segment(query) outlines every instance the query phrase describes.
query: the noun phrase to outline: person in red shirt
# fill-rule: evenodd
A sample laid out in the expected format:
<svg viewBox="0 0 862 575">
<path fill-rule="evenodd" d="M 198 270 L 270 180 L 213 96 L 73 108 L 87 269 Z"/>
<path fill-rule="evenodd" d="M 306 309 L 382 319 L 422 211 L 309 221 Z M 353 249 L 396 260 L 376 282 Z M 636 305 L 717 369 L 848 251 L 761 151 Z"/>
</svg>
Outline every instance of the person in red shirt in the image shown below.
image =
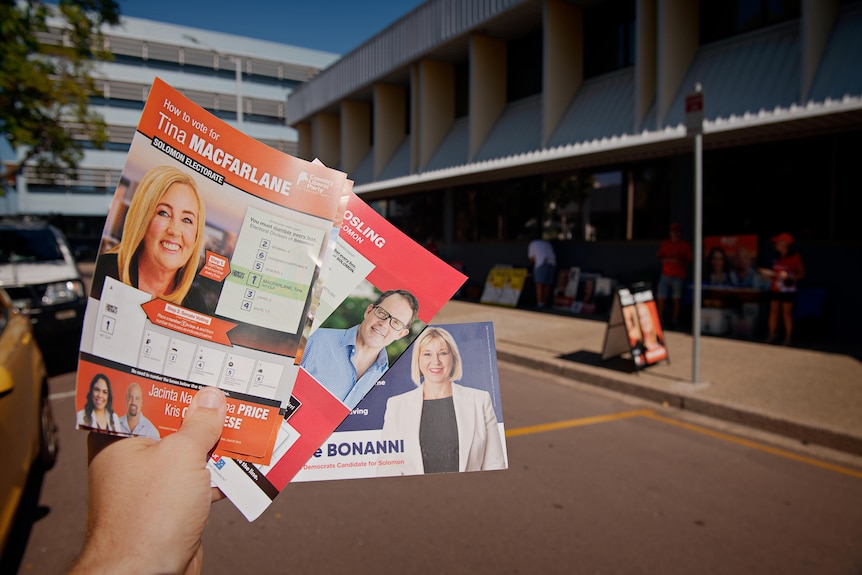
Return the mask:
<svg viewBox="0 0 862 575">
<path fill-rule="evenodd" d="M 770 292 L 770 306 L 768 322 L 768 329 L 769 333 L 767 342 L 772 343 L 776 340 L 779 318 L 783 318 L 784 334 L 783 345 L 790 345 L 793 327 L 793 309 L 797 296 L 797 282 L 804 277 L 805 273 L 802 257 L 798 253 L 791 249 L 794 239 L 790 233 L 781 233 L 771 238 L 775 246 L 776 254 L 772 262 L 772 268 L 760 268 L 761 273 L 766 277 L 771 279 Z"/>
<path fill-rule="evenodd" d="M 690 243 L 681 238 L 681 224 L 674 223 L 670 225 L 669 238 L 661 242 L 657 255 L 661 263 L 661 270 L 657 290 L 657 306 L 660 319 L 664 317 L 665 302 L 669 296 L 672 300 L 672 325 L 676 326 L 679 320 L 681 299 L 684 283 L 687 273 L 687 266 L 692 262 L 692 252 Z"/>
</svg>

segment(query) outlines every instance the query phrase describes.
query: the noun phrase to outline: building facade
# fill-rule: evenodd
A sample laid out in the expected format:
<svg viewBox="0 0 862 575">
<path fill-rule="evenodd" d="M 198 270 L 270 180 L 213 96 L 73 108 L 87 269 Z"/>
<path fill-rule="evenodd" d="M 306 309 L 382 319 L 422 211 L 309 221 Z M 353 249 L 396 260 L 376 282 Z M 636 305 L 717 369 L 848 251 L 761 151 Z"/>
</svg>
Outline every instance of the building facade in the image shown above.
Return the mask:
<svg viewBox="0 0 862 575">
<path fill-rule="evenodd" d="M 538 232 L 554 242 L 560 267 L 577 266 L 612 278 L 620 285 L 656 281 L 659 267 L 656 251 L 671 222 L 679 222 L 690 241 L 695 228 L 693 143 L 685 127 L 687 97 L 700 85 L 704 99 L 703 148 L 703 237 L 754 236 L 762 264 L 772 255 L 771 236 L 791 232 L 808 268 L 797 308 L 811 314 L 801 322 L 811 338 L 861 338 L 854 325 L 862 321 L 858 306 L 847 306 L 862 278 L 862 245 L 854 220 L 862 205 L 856 167 L 862 133 L 862 2 L 839 0 L 429 0 L 297 89 L 288 100 L 288 123 L 299 131 L 299 156 L 319 159 L 350 174 L 361 197 L 419 242 L 434 238 L 443 256 L 461 264 L 470 278 L 465 294 L 476 295 L 493 264 L 526 266 L 526 241 Z"/>
<path fill-rule="evenodd" d="M 15 186 L 0 202 L 0 212 L 4 215 L 45 217 L 62 227 L 72 243 L 79 248 L 94 247 L 97 243 L 126 159 L 126 155 L 154 78 L 158 76 L 202 107 L 251 136 L 279 150 L 296 156 L 298 148 L 297 131 L 286 124 L 286 104 L 288 96 L 300 85 L 337 60 L 339 55 L 300 47 L 123 16 L 120 25 L 104 28 L 105 46 L 113 55 L 113 61 L 100 63 L 94 75 L 100 95 L 91 101 L 91 108 L 100 113 L 108 126 L 109 141 L 104 149 L 95 149 L 87 144 L 76 178 L 57 182 L 41 180 L 32 170 L 25 167 Z M 45 43 L 63 43 L 62 22 L 56 19 L 40 40 Z"/>
</svg>

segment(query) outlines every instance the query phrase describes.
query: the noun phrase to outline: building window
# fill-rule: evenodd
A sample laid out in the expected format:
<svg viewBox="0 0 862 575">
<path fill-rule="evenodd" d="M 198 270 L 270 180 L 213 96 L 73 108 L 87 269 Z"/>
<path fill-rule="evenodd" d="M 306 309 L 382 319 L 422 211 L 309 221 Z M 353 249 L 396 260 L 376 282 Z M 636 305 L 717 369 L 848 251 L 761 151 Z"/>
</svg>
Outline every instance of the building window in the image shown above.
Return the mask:
<svg viewBox="0 0 862 575">
<path fill-rule="evenodd" d="M 455 189 L 453 195 L 453 208 L 454 220 L 453 225 L 454 241 L 459 242 L 502 241 L 525 240 L 541 221 L 541 180 L 537 178 L 525 178 L 518 180 L 502 181 L 463 187 Z"/>
<path fill-rule="evenodd" d="M 469 113 L 469 61 L 462 61 L 456 63 L 454 67 L 455 112 L 455 118 L 466 117 Z"/>
<path fill-rule="evenodd" d="M 832 138 L 829 147 L 835 159 L 823 168 L 824 173 L 835 174 L 828 179 L 835 181 L 828 187 L 820 183 L 808 192 L 812 198 L 820 197 L 824 199 L 814 201 L 826 202 L 827 194 L 833 204 L 834 230 L 830 239 L 859 242 L 860 238 L 858 217 L 862 210 L 862 195 L 860 189 L 857 163 L 862 154 L 862 134 L 858 131 L 838 135 Z"/>
<path fill-rule="evenodd" d="M 631 202 L 633 231 L 632 240 L 659 240 L 666 237 L 669 225 L 672 221 L 679 220 L 673 217 L 671 201 L 672 193 L 672 177 L 671 160 L 656 160 L 649 163 L 634 166 L 630 173 L 632 193 Z"/>
<path fill-rule="evenodd" d="M 385 217 L 388 221 L 417 242 L 424 245 L 427 239 L 432 237 L 439 241 L 443 236 L 444 210 L 444 193 L 423 192 L 377 201 L 371 203 L 372 208 Z"/>
<path fill-rule="evenodd" d="M 542 203 L 543 217 L 542 235 L 547 239 L 558 240 L 588 241 L 586 242 L 620 240 L 625 237 L 624 198 L 622 191 L 623 176 L 621 171 L 610 171 L 597 173 L 575 174 L 545 178 L 543 185 Z"/>
<path fill-rule="evenodd" d="M 801 12 L 801 0 L 700 0 L 700 44 L 706 44 L 783 22 L 800 18 Z"/>
<path fill-rule="evenodd" d="M 812 138 L 711 151 L 704 155 L 704 235 L 716 235 L 758 233 L 762 240 L 782 231 L 791 232 L 795 237 L 821 240 L 829 237 L 829 225 L 834 191 L 833 174 L 835 172 L 833 142 L 831 138 Z"/>
<path fill-rule="evenodd" d="M 543 35 L 541 29 L 509 42 L 507 48 L 507 102 L 513 102 L 533 95 L 540 94 L 542 90 L 543 69 Z"/>
<path fill-rule="evenodd" d="M 584 77 L 589 78 L 606 74 L 624 68 L 633 66 L 635 62 L 636 43 L 635 36 L 635 0 L 624 0 L 605 3 L 585 10 L 584 15 Z"/>
</svg>

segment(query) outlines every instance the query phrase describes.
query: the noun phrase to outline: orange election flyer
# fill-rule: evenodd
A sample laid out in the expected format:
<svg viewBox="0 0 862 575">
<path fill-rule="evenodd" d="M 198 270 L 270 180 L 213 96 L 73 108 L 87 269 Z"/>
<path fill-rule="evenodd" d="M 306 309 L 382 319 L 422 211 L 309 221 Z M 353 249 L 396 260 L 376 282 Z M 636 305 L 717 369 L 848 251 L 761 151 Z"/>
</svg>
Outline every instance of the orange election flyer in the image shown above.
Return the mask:
<svg viewBox="0 0 862 575">
<path fill-rule="evenodd" d="M 80 350 L 76 397 L 76 427 L 124 436 L 143 435 L 162 437 L 177 430 L 190 399 L 201 386 L 218 386 L 228 395 L 228 416 L 216 453 L 256 464 L 268 464 L 299 370 L 296 361 L 304 345 L 303 330 L 315 313 L 317 282 L 325 280 L 332 237 L 338 233 L 351 184 L 344 173 L 279 152 L 237 131 L 156 77 L 135 134 L 105 224 L 86 310 Z"/>
</svg>

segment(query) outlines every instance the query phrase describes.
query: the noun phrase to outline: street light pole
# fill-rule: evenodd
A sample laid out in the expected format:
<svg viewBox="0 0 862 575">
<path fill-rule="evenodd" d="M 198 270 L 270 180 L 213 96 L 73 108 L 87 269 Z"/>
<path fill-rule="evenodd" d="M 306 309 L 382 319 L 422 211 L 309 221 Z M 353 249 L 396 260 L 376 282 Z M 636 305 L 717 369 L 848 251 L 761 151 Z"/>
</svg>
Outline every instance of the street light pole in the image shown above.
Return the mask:
<svg viewBox="0 0 862 575">
<path fill-rule="evenodd" d="M 695 83 L 694 92 L 686 96 L 686 128 L 687 136 L 694 138 L 694 250 L 693 258 L 694 264 L 693 324 L 692 329 L 693 342 L 692 359 L 692 383 L 698 384 L 699 380 L 700 358 L 701 315 L 702 293 L 702 205 L 703 201 L 702 180 L 702 142 L 704 111 L 704 97 L 701 83 Z"/>
<path fill-rule="evenodd" d="M 243 125 L 243 108 L 242 85 L 242 59 L 238 56 L 229 55 L 221 52 L 191 35 L 183 34 L 183 37 L 212 51 L 218 56 L 233 61 L 235 66 L 236 92 L 237 122 L 237 126 L 241 129 Z"/>
<path fill-rule="evenodd" d="M 236 85 L 236 95 L 237 117 L 237 124 L 240 129 L 242 129 L 243 123 L 243 116 L 242 77 L 242 65 L 241 58 L 237 57 L 229 57 L 234 60 L 235 65 Z"/>
</svg>

